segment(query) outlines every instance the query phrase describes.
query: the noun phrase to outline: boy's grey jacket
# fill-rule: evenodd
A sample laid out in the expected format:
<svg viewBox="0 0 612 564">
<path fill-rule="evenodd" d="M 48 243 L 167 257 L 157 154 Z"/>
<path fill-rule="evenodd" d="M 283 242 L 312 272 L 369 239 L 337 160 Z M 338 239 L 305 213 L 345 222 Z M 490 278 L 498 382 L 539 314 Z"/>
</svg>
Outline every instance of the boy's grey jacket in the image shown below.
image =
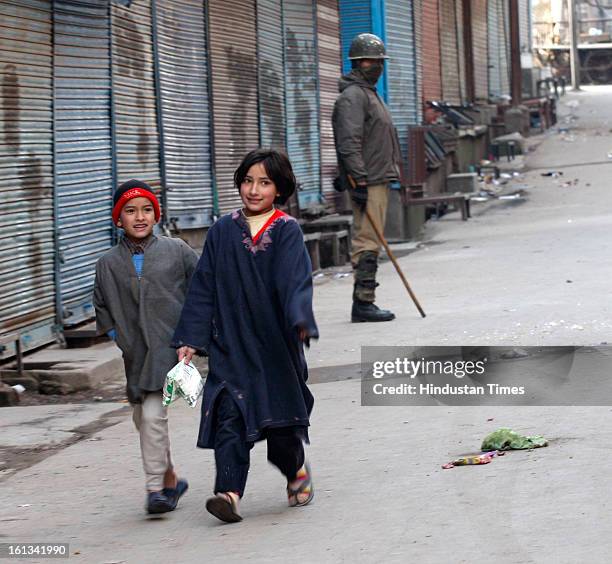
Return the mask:
<svg viewBox="0 0 612 564">
<path fill-rule="evenodd" d="M 140 403 L 143 391 L 156 391 L 162 389 L 167 372 L 177 363 L 177 353 L 171 346 L 172 336 L 179 319 L 191 277 L 198 263 L 198 254 L 181 240 L 155 236 L 146 248 L 141 280 L 138 279 L 132 260 L 132 254 L 123 240 L 97 260 L 94 299 L 98 332 L 105 333 L 112 329 L 116 330 L 116 343 L 122 351 L 127 379 L 127 395 L 130 403 Z"/>
<path fill-rule="evenodd" d="M 376 89 L 363 78 L 358 71 L 354 70 L 339 80 L 340 94 L 335 103 L 332 119 L 336 148 L 341 175 L 346 184 L 345 174 L 349 174 L 357 182 L 365 182 L 370 185 L 399 180 L 400 176 L 401 152 L 396 130 L 387 107 L 377 94 Z"/>
</svg>

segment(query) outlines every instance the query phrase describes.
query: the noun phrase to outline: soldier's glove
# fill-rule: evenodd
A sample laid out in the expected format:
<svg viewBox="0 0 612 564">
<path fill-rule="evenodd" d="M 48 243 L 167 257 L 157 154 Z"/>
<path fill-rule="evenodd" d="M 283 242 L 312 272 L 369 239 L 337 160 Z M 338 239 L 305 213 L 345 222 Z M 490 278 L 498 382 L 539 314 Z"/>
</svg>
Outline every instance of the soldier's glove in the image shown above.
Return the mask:
<svg viewBox="0 0 612 564">
<path fill-rule="evenodd" d="M 367 185 L 363 184 L 358 184 L 352 189 L 351 194 L 351 199 L 361 208 L 359 209 L 365 210 L 367 205 L 368 195 Z"/>
</svg>

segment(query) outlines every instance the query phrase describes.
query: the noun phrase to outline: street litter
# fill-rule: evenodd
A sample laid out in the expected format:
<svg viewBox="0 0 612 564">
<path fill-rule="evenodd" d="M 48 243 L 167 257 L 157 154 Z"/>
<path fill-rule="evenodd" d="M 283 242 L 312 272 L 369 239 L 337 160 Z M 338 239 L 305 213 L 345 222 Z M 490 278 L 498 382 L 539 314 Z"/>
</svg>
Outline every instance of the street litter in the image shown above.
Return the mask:
<svg viewBox="0 0 612 564">
<path fill-rule="evenodd" d="M 203 390 L 203 380 L 199 372 L 193 363 L 186 364 L 181 360 L 178 364 L 168 372 L 163 389 L 162 405 L 167 406 L 171 403 L 178 397 L 182 397 L 190 407 L 194 408 Z"/>
<path fill-rule="evenodd" d="M 515 200 L 524 199 L 524 198 L 521 194 L 517 193 L 514 194 L 499 196 L 500 201 L 501 200 Z"/>
<path fill-rule="evenodd" d="M 545 173 L 541 173 L 541 176 L 546 177 L 551 177 L 555 178 L 563 175 L 563 172 L 561 171 L 549 171 Z"/>
<path fill-rule="evenodd" d="M 323 273 L 318 273 L 312 278 L 317 279 L 324 278 L 325 276 L 325 274 Z"/>
<path fill-rule="evenodd" d="M 26 389 L 23 385 L 19 384 L 17 384 L 12 386 L 11 386 L 17 393 L 18 394 L 20 395 L 26 391 Z"/>
<path fill-rule="evenodd" d="M 487 464 L 491 462 L 493 458 L 498 456 L 502 456 L 505 454 L 503 452 L 499 452 L 496 450 L 488 452 L 478 455 L 467 456 L 459 458 L 443 465 L 442 466 L 443 469 L 449 469 L 453 468 L 457 466 L 480 465 Z"/>
<path fill-rule="evenodd" d="M 539 435 L 531 436 L 524 436 L 508 428 L 501 428 L 486 436 L 482 443 L 481 448 L 482 451 L 490 451 L 494 449 L 500 451 L 530 449 L 548 446 L 548 442 L 544 437 Z"/>
<path fill-rule="evenodd" d="M 351 276 L 350 275 L 350 273 L 346 272 L 342 273 L 337 273 L 332 277 L 335 279 L 339 279 L 347 277 Z"/>
</svg>

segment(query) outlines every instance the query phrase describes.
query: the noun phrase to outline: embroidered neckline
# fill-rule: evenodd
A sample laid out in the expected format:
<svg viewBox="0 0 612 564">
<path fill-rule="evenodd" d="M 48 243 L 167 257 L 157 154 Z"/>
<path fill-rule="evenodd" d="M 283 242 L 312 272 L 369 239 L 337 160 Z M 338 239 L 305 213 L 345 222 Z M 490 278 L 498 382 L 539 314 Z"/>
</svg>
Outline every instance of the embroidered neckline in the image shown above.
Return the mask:
<svg viewBox="0 0 612 564">
<path fill-rule="evenodd" d="M 270 219 L 266 223 L 254 237 L 251 236 L 249 226 L 241 209 L 232 212 L 232 219 L 242 228 L 242 242 L 246 249 L 254 255 L 260 251 L 265 251 L 272 242 L 271 235 L 271 231 L 278 223 L 282 222 L 295 221 L 295 218 L 277 209 Z"/>
</svg>

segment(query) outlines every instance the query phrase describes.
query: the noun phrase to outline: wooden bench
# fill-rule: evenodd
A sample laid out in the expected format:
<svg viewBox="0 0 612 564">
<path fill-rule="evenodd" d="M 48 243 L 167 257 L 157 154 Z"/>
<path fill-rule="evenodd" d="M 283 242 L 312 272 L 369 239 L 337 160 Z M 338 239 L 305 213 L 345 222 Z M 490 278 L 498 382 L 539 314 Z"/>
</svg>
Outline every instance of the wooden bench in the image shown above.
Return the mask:
<svg viewBox="0 0 612 564">
<path fill-rule="evenodd" d="M 312 270 L 315 271 L 320 270 L 321 266 L 320 257 L 320 247 L 319 247 L 322 233 L 318 232 L 311 233 L 304 233 L 304 240 L 311 260 L 312 266 Z"/>
<path fill-rule="evenodd" d="M 467 221 L 470 216 L 469 196 L 465 195 L 441 195 L 437 196 L 427 196 L 420 198 L 406 198 L 406 205 L 411 206 L 425 205 L 434 204 L 438 210 L 439 204 L 446 203 L 454 205 L 455 209 L 459 209 L 463 221 Z"/>
<path fill-rule="evenodd" d="M 328 241 L 331 243 L 332 255 L 332 266 L 342 266 L 349 261 L 350 248 L 350 244 L 348 236 L 348 230 L 339 230 L 341 231 L 321 232 L 320 242 Z M 342 243 L 344 240 L 344 246 Z"/>
<path fill-rule="evenodd" d="M 21 377 L 23 374 L 23 357 L 21 345 L 21 337 L 19 333 L 14 333 L 6 335 L 0 337 L 0 353 L 4 353 L 7 349 L 7 344 L 13 343 L 15 352 L 16 368 L 17 372 Z"/>
</svg>

